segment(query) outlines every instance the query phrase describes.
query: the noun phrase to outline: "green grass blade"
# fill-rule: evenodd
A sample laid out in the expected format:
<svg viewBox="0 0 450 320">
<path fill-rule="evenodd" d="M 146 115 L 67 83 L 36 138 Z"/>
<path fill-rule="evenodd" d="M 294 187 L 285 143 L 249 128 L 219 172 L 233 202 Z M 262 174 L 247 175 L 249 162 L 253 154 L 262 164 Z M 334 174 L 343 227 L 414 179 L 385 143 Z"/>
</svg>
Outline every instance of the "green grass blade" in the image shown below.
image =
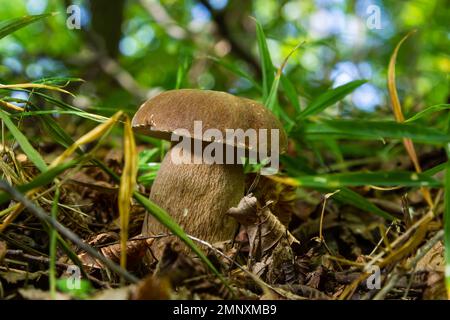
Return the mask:
<svg viewBox="0 0 450 320">
<path fill-rule="evenodd" d="M 41 92 L 34 91 L 33 94 L 33 95 L 42 97 L 42 98 L 46 100 L 52 104 L 61 108 L 64 110 L 71 110 L 82 113 L 85 112 L 85 111 L 69 104 L 57 99 L 50 96 Z M 30 92 L 32 91 L 26 90 L 19 90 L 22 91 Z"/>
<path fill-rule="evenodd" d="M 345 187 L 341 188 L 339 193 L 334 194 L 333 199 L 339 202 L 348 204 L 353 206 L 364 211 L 372 213 L 388 220 L 392 220 L 394 219 L 392 215 L 381 209 L 361 195 L 354 191 Z M 327 193 L 336 191 L 332 189 L 321 189 Z"/>
<path fill-rule="evenodd" d="M 362 140 L 372 139 L 377 140 L 387 138 L 399 139 L 406 138 L 410 138 L 411 140 L 425 143 L 438 144 L 450 142 L 450 135 L 431 128 L 404 123 L 400 123 L 393 121 L 378 121 L 356 120 L 323 120 L 323 121 L 311 123 L 304 123 L 302 132 L 303 137 L 312 140 L 327 137 L 355 139 L 364 139 Z"/>
<path fill-rule="evenodd" d="M 28 156 L 29 160 L 33 162 L 40 171 L 43 172 L 47 170 L 47 165 L 41 156 L 19 129 L 15 125 L 10 118 L 4 111 L 0 110 L 0 117 L 8 128 L 11 133 L 19 144 L 24 153 Z"/>
<path fill-rule="evenodd" d="M 288 54 L 278 69 L 275 77 L 272 83 L 269 94 L 265 102 L 266 107 L 270 110 L 277 116 L 279 116 L 281 112 L 280 107 L 277 101 L 277 96 L 279 84 L 283 74 L 283 70 L 292 54 L 304 43 L 302 42 L 298 44 L 297 44 Z"/>
<path fill-rule="evenodd" d="M 427 170 L 422 173 L 430 176 L 432 176 L 438 173 L 439 172 L 446 170 L 447 162 L 434 166 L 434 167 Z"/>
<path fill-rule="evenodd" d="M 269 94 L 266 100 L 265 101 L 265 105 L 275 116 L 279 118 L 280 114 L 280 108 L 277 101 L 277 95 L 280 79 L 279 75 L 278 77 L 277 75 L 272 83 L 272 86 L 270 90 Z"/>
<path fill-rule="evenodd" d="M 292 83 L 289 79 L 289 78 L 282 74 L 281 79 L 281 86 L 285 94 L 289 101 L 293 106 L 297 115 L 301 112 L 301 106 L 299 101 L 297 92 L 294 85 Z"/>
<path fill-rule="evenodd" d="M 171 232 L 182 240 L 208 267 L 216 276 L 220 278 L 222 282 L 228 286 L 227 282 L 202 251 L 195 244 L 186 234 L 183 230 L 170 216 L 167 212 L 155 204 L 144 196 L 138 192 L 134 192 L 134 198 L 142 205 L 161 223 L 168 228 Z"/>
<path fill-rule="evenodd" d="M 84 80 L 80 78 L 70 77 L 46 77 L 48 78 L 44 78 L 33 81 L 33 83 L 43 84 L 57 86 L 66 86 L 71 83 L 74 82 L 84 82 Z"/>
<path fill-rule="evenodd" d="M 226 69 L 230 71 L 236 75 L 247 80 L 252 83 L 252 84 L 257 90 L 261 92 L 262 88 L 260 84 L 246 72 L 242 71 L 243 70 L 231 62 L 228 62 L 222 59 L 217 58 L 212 56 L 208 56 L 208 60 L 209 59 L 215 62 Z"/>
<path fill-rule="evenodd" d="M 210 261 L 204 254 L 186 234 L 182 229 L 170 216 L 167 212 L 148 199 L 143 195 L 136 191 L 133 193 L 133 197 L 151 214 L 161 223 L 182 240 L 188 247 L 192 249 L 195 254 L 203 261 L 214 274 L 218 276 L 221 281 L 232 291 L 224 278 L 218 271 Z M 119 181 L 119 177 L 105 165 L 100 162 L 98 164 L 105 172 L 111 176 L 114 180 Z"/>
<path fill-rule="evenodd" d="M 441 183 L 430 176 L 413 172 L 353 172 L 349 173 L 341 173 L 320 175 L 308 176 L 302 176 L 294 178 L 300 187 L 323 188 L 330 188 L 335 189 L 343 187 L 355 186 L 365 186 L 370 185 L 388 187 L 394 186 L 415 187 L 429 186 L 430 187 L 440 187 Z"/>
<path fill-rule="evenodd" d="M 387 212 L 381 209 L 356 192 L 352 190 L 345 187 L 341 187 L 339 193 L 337 193 L 332 197 L 337 201 L 351 205 L 364 211 L 369 212 L 374 214 L 391 220 L 392 216 Z M 293 158 L 285 156 L 282 156 L 281 162 L 285 165 L 288 172 L 291 176 L 298 176 L 302 174 L 310 175 L 314 175 L 316 173 L 307 165 L 306 160 L 299 161 L 299 158 Z M 325 193 L 330 193 L 336 191 L 336 189 L 324 188 L 315 188 L 318 190 Z"/>
<path fill-rule="evenodd" d="M 356 80 L 343 85 L 327 91 L 319 96 L 310 103 L 299 115 L 298 120 L 300 120 L 312 115 L 316 115 L 324 110 L 328 107 L 343 99 L 346 96 L 352 92 L 357 88 L 367 82 L 367 80 Z"/>
<path fill-rule="evenodd" d="M 182 88 L 183 84 L 184 81 L 191 65 L 192 59 L 192 57 L 188 54 L 184 54 L 180 59 L 180 64 L 177 71 L 177 76 L 176 80 L 175 89 L 178 89 Z"/>
<path fill-rule="evenodd" d="M 50 294 L 52 299 L 55 299 L 56 295 L 56 254 L 57 236 L 57 232 L 55 228 L 51 228 L 50 232 L 49 257 L 50 255 L 49 276 L 49 280 Z M 51 211 L 51 215 L 53 219 L 57 220 L 58 206 L 59 198 L 60 194 L 59 187 L 57 187 L 55 193 Z"/>
<path fill-rule="evenodd" d="M 417 113 L 413 116 L 406 120 L 405 122 L 412 122 L 417 120 L 421 118 L 429 115 L 442 110 L 449 109 L 450 109 L 450 104 L 437 104 L 439 105 L 435 105 L 428 107 L 425 109 Z"/>
<path fill-rule="evenodd" d="M 35 177 L 31 182 L 15 187 L 15 188 L 22 193 L 26 193 L 26 192 L 39 187 L 45 186 L 53 182 L 56 177 L 65 171 L 77 165 L 83 158 L 78 158 L 49 169 Z M 10 199 L 10 196 L 4 192 L 0 192 L 0 205 L 4 203 Z"/>
<path fill-rule="evenodd" d="M 55 15 L 55 13 L 46 13 L 48 14 L 34 15 L 26 16 L 18 18 L 15 18 L 7 20 L 0 22 L 0 39 L 18 30 L 44 18 Z"/>
<path fill-rule="evenodd" d="M 39 117 L 39 118 L 45 129 L 48 133 L 53 139 L 56 142 L 66 148 L 73 144 L 73 140 L 57 123 L 51 116 L 45 115 L 43 115 Z"/>
<path fill-rule="evenodd" d="M 266 38 L 262 26 L 255 18 L 257 40 L 260 57 L 261 62 L 262 74 L 262 97 L 265 102 L 269 96 L 269 93 L 275 78 L 274 71 L 275 71 L 267 44 Z"/>
<path fill-rule="evenodd" d="M 33 116 L 40 115 L 56 115 L 54 114 L 62 115 L 66 114 L 70 115 L 74 115 L 91 120 L 97 122 L 102 123 L 107 121 L 109 119 L 106 117 L 87 112 L 83 111 L 65 110 L 39 110 L 37 111 L 30 111 L 14 113 L 11 117 Z"/>
</svg>

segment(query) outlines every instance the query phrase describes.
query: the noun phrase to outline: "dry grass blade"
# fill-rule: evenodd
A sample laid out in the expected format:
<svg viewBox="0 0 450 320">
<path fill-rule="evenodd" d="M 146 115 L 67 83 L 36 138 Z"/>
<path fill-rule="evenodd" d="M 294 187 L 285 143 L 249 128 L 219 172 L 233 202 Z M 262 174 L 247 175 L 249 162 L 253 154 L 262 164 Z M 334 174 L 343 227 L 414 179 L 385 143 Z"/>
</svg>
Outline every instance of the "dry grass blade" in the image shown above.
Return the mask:
<svg viewBox="0 0 450 320">
<path fill-rule="evenodd" d="M 400 40 L 395 49 L 391 57 L 389 62 L 388 73 L 388 89 L 392 107 L 396 121 L 399 122 L 404 122 L 405 120 L 400 102 L 398 95 L 395 79 L 395 69 L 398 52 L 401 46 L 406 39 L 411 35 L 417 31 L 413 30 Z M 414 145 L 411 139 L 405 138 L 403 140 L 405 148 L 415 168 L 416 172 L 421 173 L 422 171 L 415 149 Z M 425 200 L 432 209 L 433 206 L 433 202 L 430 194 L 427 188 L 422 187 L 421 189 Z"/>
<path fill-rule="evenodd" d="M 24 108 L 20 107 L 17 106 L 13 104 L 6 101 L 0 100 L 0 106 L 2 106 L 9 109 L 17 111 L 24 111 Z"/>
<path fill-rule="evenodd" d="M 46 222 L 72 242 L 88 253 L 93 257 L 99 260 L 107 266 L 113 271 L 132 283 L 136 283 L 139 281 L 136 277 L 120 267 L 110 260 L 106 258 L 94 248 L 87 244 L 72 231 L 62 225 L 39 207 L 34 205 L 28 198 L 4 181 L 0 179 L 0 188 L 11 195 L 16 201 L 18 201 L 39 219 Z"/>
<path fill-rule="evenodd" d="M 426 231 L 427 227 L 434 217 L 433 211 L 431 210 L 421 218 L 401 235 L 394 240 L 390 245 L 390 247 L 395 247 L 400 246 L 400 248 L 393 252 L 390 250 L 384 250 L 375 256 L 365 265 L 364 269 L 368 271 L 371 266 L 376 265 L 381 268 L 394 260 L 404 257 L 404 255 L 411 251 L 419 245 Z M 341 300 L 347 299 L 352 296 L 352 295 L 360 283 L 370 276 L 369 272 L 363 273 L 349 285 L 342 292 L 338 299 Z M 388 254 L 389 254 L 385 259 L 384 256 Z"/>
<path fill-rule="evenodd" d="M 99 125 L 89 132 L 81 137 L 76 141 L 68 148 L 58 157 L 50 164 L 50 168 L 56 166 L 60 164 L 77 150 L 81 146 L 85 144 L 96 140 L 107 133 L 123 114 L 121 110 L 112 116 L 109 120 Z"/>
<path fill-rule="evenodd" d="M 31 83 L 24 83 L 20 84 L 4 85 L 0 84 L 0 89 L 31 89 L 45 89 L 49 90 L 58 91 L 69 95 L 74 96 L 72 93 L 59 87 L 41 84 Z"/>
<path fill-rule="evenodd" d="M 96 140 L 100 138 L 106 134 L 113 126 L 119 119 L 124 113 L 120 111 L 115 114 L 107 121 L 99 125 L 89 132 L 81 137 L 76 141 L 49 165 L 49 168 L 53 168 L 62 163 L 76 151 L 78 147 Z M 11 210 L 9 214 L 0 226 L 0 232 L 3 232 L 8 225 L 14 221 L 16 217 L 20 214 L 24 208 L 21 203 L 18 203 L 9 208 Z M 40 189 L 36 188 L 27 192 L 25 197 L 30 198 Z"/>
<path fill-rule="evenodd" d="M 127 246 L 128 230 L 130 211 L 131 200 L 136 185 L 137 165 L 137 155 L 134 137 L 130 120 L 127 116 L 124 126 L 124 166 L 122 175 L 120 181 L 118 200 L 118 207 L 120 216 L 121 236 L 121 252 L 120 263 L 122 268 L 126 268 Z"/>
</svg>

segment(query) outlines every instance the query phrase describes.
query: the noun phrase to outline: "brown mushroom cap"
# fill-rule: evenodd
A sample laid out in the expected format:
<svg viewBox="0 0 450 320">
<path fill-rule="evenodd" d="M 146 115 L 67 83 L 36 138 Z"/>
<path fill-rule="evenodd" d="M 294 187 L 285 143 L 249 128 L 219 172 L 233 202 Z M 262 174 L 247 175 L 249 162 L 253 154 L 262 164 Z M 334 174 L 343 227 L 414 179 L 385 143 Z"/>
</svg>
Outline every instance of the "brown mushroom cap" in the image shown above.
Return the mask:
<svg viewBox="0 0 450 320">
<path fill-rule="evenodd" d="M 146 101 L 138 110 L 133 118 L 132 123 L 134 129 L 144 134 L 170 141 L 171 134 L 182 135 L 177 129 L 187 129 L 193 138 L 194 132 L 194 121 L 202 121 L 203 132 L 208 129 L 217 129 L 221 131 L 225 141 L 215 140 L 219 143 L 226 143 L 225 138 L 226 129 L 241 129 L 245 131 L 249 129 L 267 129 L 267 149 L 270 153 L 271 148 L 270 133 L 272 129 L 279 129 L 279 152 L 284 153 L 287 148 L 287 135 L 278 119 L 266 108 L 258 102 L 249 99 L 237 97 L 224 92 L 192 89 L 182 89 L 164 92 Z M 245 149 L 251 149 L 246 140 Z M 233 147 L 245 147 L 241 145 L 233 145 Z"/>
</svg>

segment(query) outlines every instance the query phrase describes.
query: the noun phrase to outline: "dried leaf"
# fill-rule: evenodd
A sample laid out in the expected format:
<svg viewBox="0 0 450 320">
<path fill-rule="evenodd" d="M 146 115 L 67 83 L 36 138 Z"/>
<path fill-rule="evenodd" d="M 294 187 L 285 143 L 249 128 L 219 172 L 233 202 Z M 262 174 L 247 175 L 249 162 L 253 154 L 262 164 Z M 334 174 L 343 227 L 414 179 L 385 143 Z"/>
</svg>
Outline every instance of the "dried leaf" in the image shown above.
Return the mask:
<svg viewBox="0 0 450 320">
<path fill-rule="evenodd" d="M 168 279 L 173 286 L 176 286 L 182 283 L 185 279 L 204 274 L 205 272 L 204 266 L 187 255 L 180 251 L 179 245 L 177 243 L 173 245 L 169 244 L 165 246 L 160 260 L 157 265 L 154 275 L 161 279 Z"/>
<path fill-rule="evenodd" d="M 142 280 L 138 285 L 131 299 L 136 300 L 167 300 L 171 298 L 171 289 L 169 281 L 166 279 L 160 279 L 156 277 L 152 276 L 148 276 Z"/>
<path fill-rule="evenodd" d="M 45 271 L 29 272 L 21 270 L 13 269 L 8 269 L 10 270 L 4 272 L 0 272 L 0 278 L 2 278 L 7 282 L 13 284 L 18 283 L 16 282 L 23 281 L 36 280 L 40 278 L 41 276 L 46 275 L 49 273 Z"/>
<path fill-rule="evenodd" d="M 445 250 L 442 241 L 439 241 L 419 260 L 416 266 L 416 271 L 422 271 L 443 272 L 445 271 L 444 250 Z"/>
<path fill-rule="evenodd" d="M 50 293 L 50 291 L 44 291 L 39 289 L 33 288 L 25 288 L 27 289 L 20 288 L 18 290 L 20 294 L 24 299 L 31 300 L 53 300 L 53 298 Z M 58 292 L 56 292 L 56 297 L 55 295 L 54 299 L 59 300 L 71 300 L 72 298 L 70 295 Z"/>
<path fill-rule="evenodd" d="M 90 297 L 90 299 L 97 300 L 126 300 L 130 299 L 130 298 L 133 293 L 133 289 L 136 287 L 133 285 L 129 286 L 127 286 L 119 288 L 110 289 L 106 289 L 99 292 L 94 295 L 95 296 Z"/>
<path fill-rule="evenodd" d="M 251 255 L 258 261 L 265 255 L 268 254 L 283 237 L 287 237 L 289 245 L 300 242 L 295 238 L 271 211 L 268 206 L 260 208 L 256 198 L 250 194 L 241 199 L 238 207 L 232 208 L 227 212 L 245 227 L 249 238 Z"/>
<path fill-rule="evenodd" d="M 148 248 L 150 248 L 154 240 L 155 239 L 150 239 L 132 239 L 127 241 L 126 246 L 127 257 L 128 263 L 126 264 L 130 267 L 137 265 L 141 261 L 145 254 Z M 119 243 L 110 245 L 100 248 L 100 250 L 104 256 L 111 260 L 115 262 L 119 262 L 120 260 L 122 249 L 122 245 Z M 83 252 L 84 253 L 79 254 L 78 256 L 83 263 L 87 266 L 94 268 L 102 269 L 105 268 L 100 261 Z"/>
</svg>

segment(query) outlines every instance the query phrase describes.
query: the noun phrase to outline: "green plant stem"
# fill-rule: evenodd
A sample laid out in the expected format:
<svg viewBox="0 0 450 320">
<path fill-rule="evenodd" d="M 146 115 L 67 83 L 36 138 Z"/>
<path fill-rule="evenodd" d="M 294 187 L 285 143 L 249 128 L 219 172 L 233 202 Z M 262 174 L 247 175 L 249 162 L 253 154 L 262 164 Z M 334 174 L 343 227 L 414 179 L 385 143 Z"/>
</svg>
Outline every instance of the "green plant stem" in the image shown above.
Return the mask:
<svg viewBox="0 0 450 320">
<path fill-rule="evenodd" d="M 49 274 L 49 278 L 50 294 L 52 299 L 55 299 L 56 295 L 56 252 L 57 236 L 57 232 L 55 228 L 51 228 L 50 233 L 50 244 L 49 253 L 50 257 Z M 60 196 L 60 190 L 57 185 L 55 192 L 54 200 L 51 211 L 51 215 L 53 220 L 57 221 L 58 205 L 59 200 Z"/>
</svg>

